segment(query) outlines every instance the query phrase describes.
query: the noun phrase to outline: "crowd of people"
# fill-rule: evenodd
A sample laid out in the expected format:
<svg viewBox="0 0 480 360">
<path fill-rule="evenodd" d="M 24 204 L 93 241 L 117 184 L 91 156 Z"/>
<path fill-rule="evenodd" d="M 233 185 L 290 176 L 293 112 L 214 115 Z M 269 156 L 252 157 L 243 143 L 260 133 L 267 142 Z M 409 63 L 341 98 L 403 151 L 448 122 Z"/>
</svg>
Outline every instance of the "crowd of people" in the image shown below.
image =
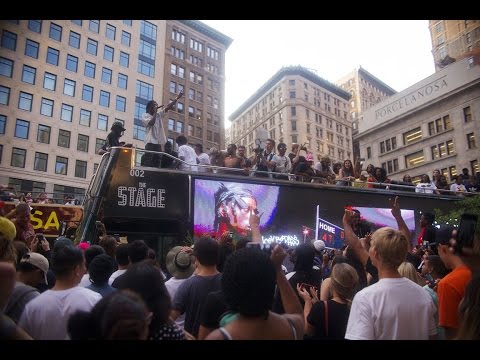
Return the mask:
<svg viewBox="0 0 480 360">
<path fill-rule="evenodd" d="M 456 248 L 454 229 L 447 229 L 446 235 L 430 234 L 429 217 L 422 218 L 422 229 L 416 242 L 401 215 L 398 196 L 389 203 L 398 228 L 383 227 L 372 233 L 363 223 L 359 213 L 346 209 L 343 218 L 346 245 L 341 249 L 327 249 L 323 240 L 303 243 L 293 248 L 279 244 L 267 248 L 247 237 L 235 239 L 226 230 L 218 240 L 206 235 L 195 239 L 194 246 L 174 246 L 166 256 L 166 268 L 161 267 L 154 251 L 142 239 L 123 244 L 103 230 L 96 244 L 83 243 L 75 244 L 68 238 L 60 237 L 52 244 L 37 234 L 27 238 L 21 209 L 14 222 L 0 216 L 0 339 L 71 340 L 101 339 L 172 340 L 202 339 L 225 340 L 269 339 L 286 340 L 350 339 L 377 340 L 480 339 L 479 312 L 480 251 L 477 237 L 472 248 Z M 261 215 L 252 212 L 248 218 L 255 223 Z"/>
<path fill-rule="evenodd" d="M 454 194 L 460 196 L 480 192 L 480 172 L 471 176 L 467 168 L 462 168 L 462 173 L 452 176 L 452 183 L 437 169 L 433 170 L 431 180 L 429 174 L 423 174 L 414 182 L 409 174 L 404 175 L 402 179 L 389 179 L 386 169 L 369 163 L 363 171 L 363 162 L 357 157 L 353 163 L 350 159 L 335 163 L 327 156 L 321 157 L 320 161 L 315 163 L 313 153 L 304 145 L 293 143 L 290 151 L 287 155 L 287 145 L 281 141 L 277 146 L 274 139 L 266 139 L 264 147 L 257 146 L 250 157 L 246 157 L 246 149 L 244 145 L 228 144 L 226 151 L 211 147 L 208 154 L 204 152 L 202 144 L 188 145 L 188 139 L 182 134 L 175 139 L 179 151 L 173 151 L 174 145 L 167 141 L 161 119 L 175 104 L 183 94 L 181 93 L 166 106 L 159 106 L 154 100 L 147 103 L 147 112 L 143 114 L 142 120 L 146 128 L 145 145 L 145 152 L 140 163 L 145 166 L 179 169 L 189 171 L 212 172 L 261 177 L 277 178 L 278 179 L 364 188 L 393 189 L 433 194 Z M 112 127 L 112 131 L 107 137 L 106 144 L 101 153 L 114 146 L 132 146 L 119 141 L 124 131 L 123 124 L 115 122 Z M 164 148 L 162 154 L 162 143 Z"/>
</svg>

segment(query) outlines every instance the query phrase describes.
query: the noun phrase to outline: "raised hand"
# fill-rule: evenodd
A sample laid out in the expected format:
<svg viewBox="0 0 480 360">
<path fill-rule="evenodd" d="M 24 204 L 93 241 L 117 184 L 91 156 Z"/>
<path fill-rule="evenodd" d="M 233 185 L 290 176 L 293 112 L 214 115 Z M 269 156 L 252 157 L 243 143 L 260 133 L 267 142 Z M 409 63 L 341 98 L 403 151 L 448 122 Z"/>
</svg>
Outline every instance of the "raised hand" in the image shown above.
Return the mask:
<svg viewBox="0 0 480 360">
<path fill-rule="evenodd" d="M 401 217 L 401 213 L 399 197 L 397 195 L 394 200 L 390 198 L 389 200 L 391 208 L 391 212 L 394 217 Z"/>
</svg>

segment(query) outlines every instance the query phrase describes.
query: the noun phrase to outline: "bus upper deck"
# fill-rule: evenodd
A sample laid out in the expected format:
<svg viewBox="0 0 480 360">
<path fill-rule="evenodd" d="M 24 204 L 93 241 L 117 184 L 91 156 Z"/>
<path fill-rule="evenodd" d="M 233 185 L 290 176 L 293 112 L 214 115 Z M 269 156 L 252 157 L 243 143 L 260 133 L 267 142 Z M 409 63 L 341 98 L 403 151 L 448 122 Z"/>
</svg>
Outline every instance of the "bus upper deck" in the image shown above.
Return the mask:
<svg viewBox="0 0 480 360">
<path fill-rule="evenodd" d="M 169 169 L 145 167 L 140 165 L 140 159 L 145 150 L 119 147 L 104 155 L 87 191 L 83 205 L 83 217 L 76 234 L 76 241 L 84 240 L 91 241 L 95 238 L 95 222 L 100 220 L 104 223 L 109 234 L 117 234 L 125 241 L 144 238 L 162 257 L 172 246 L 191 242 L 193 238 L 207 233 L 218 238 L 224 231 L 231 231 L 236 239 L 249 236 L 249 216 L 254 209 L 260 216 L 261 238 L 263 242 L 284 242 L 290 245 L 321 238 L 331 247 L 341 247 L 342 241 L 341 221 L 345 208 L 360 210 L 362 219 L 374 229 L 383 226 L 397 226 L 390 212 L 388 199 L 397 195 L 401 197 L 402 215 L 412 233 L 417 231 L 416 227 L 421 212 L 432 212 L 435 208 L 446 210 L 451 209 L 459 197 L 450 195 L 431 195 L 406 191 L 399 185 L 388 190 L 337 186 L 252 176 L 244 176 L 241 172 L 237 175 L 234 169 L 211 167 L 212 172 L 188 172 Z M 162 152 L 161 156 L 172 156 Z"/>
</svg>

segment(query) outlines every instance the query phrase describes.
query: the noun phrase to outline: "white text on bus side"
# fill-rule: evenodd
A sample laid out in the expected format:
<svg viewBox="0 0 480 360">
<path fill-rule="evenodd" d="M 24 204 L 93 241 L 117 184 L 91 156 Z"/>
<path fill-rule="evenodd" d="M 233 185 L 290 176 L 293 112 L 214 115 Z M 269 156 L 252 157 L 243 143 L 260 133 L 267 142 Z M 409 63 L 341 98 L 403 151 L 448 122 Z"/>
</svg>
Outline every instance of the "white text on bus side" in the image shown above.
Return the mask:
<svg viewBox="0 0 480 360">
<path fill-rule="evenodd" d="M 151 188 L 141 187 L 137 188 L 133 187 L 119 186 L 117 192 L 119 198 L 118 205 L 121 206 L 140 207 L 161 208 L 165 208 L 165 198 L 166 190 L 164 189 Z"/>
</svg>

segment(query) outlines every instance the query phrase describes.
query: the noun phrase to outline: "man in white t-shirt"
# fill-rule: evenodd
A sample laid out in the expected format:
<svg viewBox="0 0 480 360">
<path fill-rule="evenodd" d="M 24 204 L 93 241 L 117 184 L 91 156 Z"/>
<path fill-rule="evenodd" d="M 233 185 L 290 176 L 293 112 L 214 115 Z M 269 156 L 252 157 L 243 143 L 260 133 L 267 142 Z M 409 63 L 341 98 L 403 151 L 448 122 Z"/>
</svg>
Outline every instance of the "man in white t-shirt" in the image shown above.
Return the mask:
<svg viewBox="0 0 480 360">
<path fill-rule="evenodd" d="M 67 331 L 68 320 L 70 316 L 77 311 L 80 310 L 89 312 L 93 307 L 103 296 L 91 290 L 78 286 L 80 280 L 85 272 L 85 260 L 82 251 L 78 248 L 71 246 L 64 246 L 54 249 L 52 256 L 52 266 L 56 279 L 55 286 L 50 290 L 45 291 L 27 304 L 20 318 L 19 325 L 22 328 L 36 340 L 65 340 L 69 339 Z"/>
<path fill-rule="evenodd" d="M 372 263 L 378 270 L 379 278 L 378 282 L 363 289 L 356 294 L 352 303 L 345 338 L 353 340 L 427 340 L 436 337 L 437 329 L 434 317 L 435 311 L 435 306 L 431 298 L 422 287 L 399 274 L 398 267 L 406 258 L 409 246 L 407 238 L 399 231 L 389 227 L 383 227 L 373 232 L 369 253 Z M 355 236 L 350 224 L 354 215 L 352 211 L 346 209 L 343 221 L 345 237 L 350 238 Z"/>
<path fill-rule="evenodd" d="M 199 165 L 210 165 L 210 159 L 209 155 L 203 152 L 203 145 L 199 143 L 195 145 L 195 152 L 197 156 Z M 209 168 L 203 167 L 198 167 L 198 171 L 201 172 L 207 172 Z"/>
<path fill-rule="evenodd" d="M 191 146 L 187 145 L 187 139 L 184 135 L 180 135 L 176 138 L 176 142 L 179 147 L 178 150 L 178 158 L 184 162 L 179 162 L 179 169 L 186 171 L 198 171 L 197 166 L 190 166 L 192 165 L 196 165 L 199 163 L 195 150 Z"/>
<path fill-rule="evenodd" d="M 145 150 L 158 152 L 162 151 L 162 144 L 166 144 L 166 139 L 165 132 L 162 120 L 164 115 L 175 106 L 176 102 L 183 96 L 183 91 L 181 91 L 174 100 L 173 100 L 166 106 L 159 106 L 156 101 L 152 100 L 147 103 L 146 112 L 142 116 L 142 121 L 146 132 L 144 142 L 145 140 Z M 142 157 L 142 166 L 160 167 L 160 154 L 146 152 Z"/>
</svg>

